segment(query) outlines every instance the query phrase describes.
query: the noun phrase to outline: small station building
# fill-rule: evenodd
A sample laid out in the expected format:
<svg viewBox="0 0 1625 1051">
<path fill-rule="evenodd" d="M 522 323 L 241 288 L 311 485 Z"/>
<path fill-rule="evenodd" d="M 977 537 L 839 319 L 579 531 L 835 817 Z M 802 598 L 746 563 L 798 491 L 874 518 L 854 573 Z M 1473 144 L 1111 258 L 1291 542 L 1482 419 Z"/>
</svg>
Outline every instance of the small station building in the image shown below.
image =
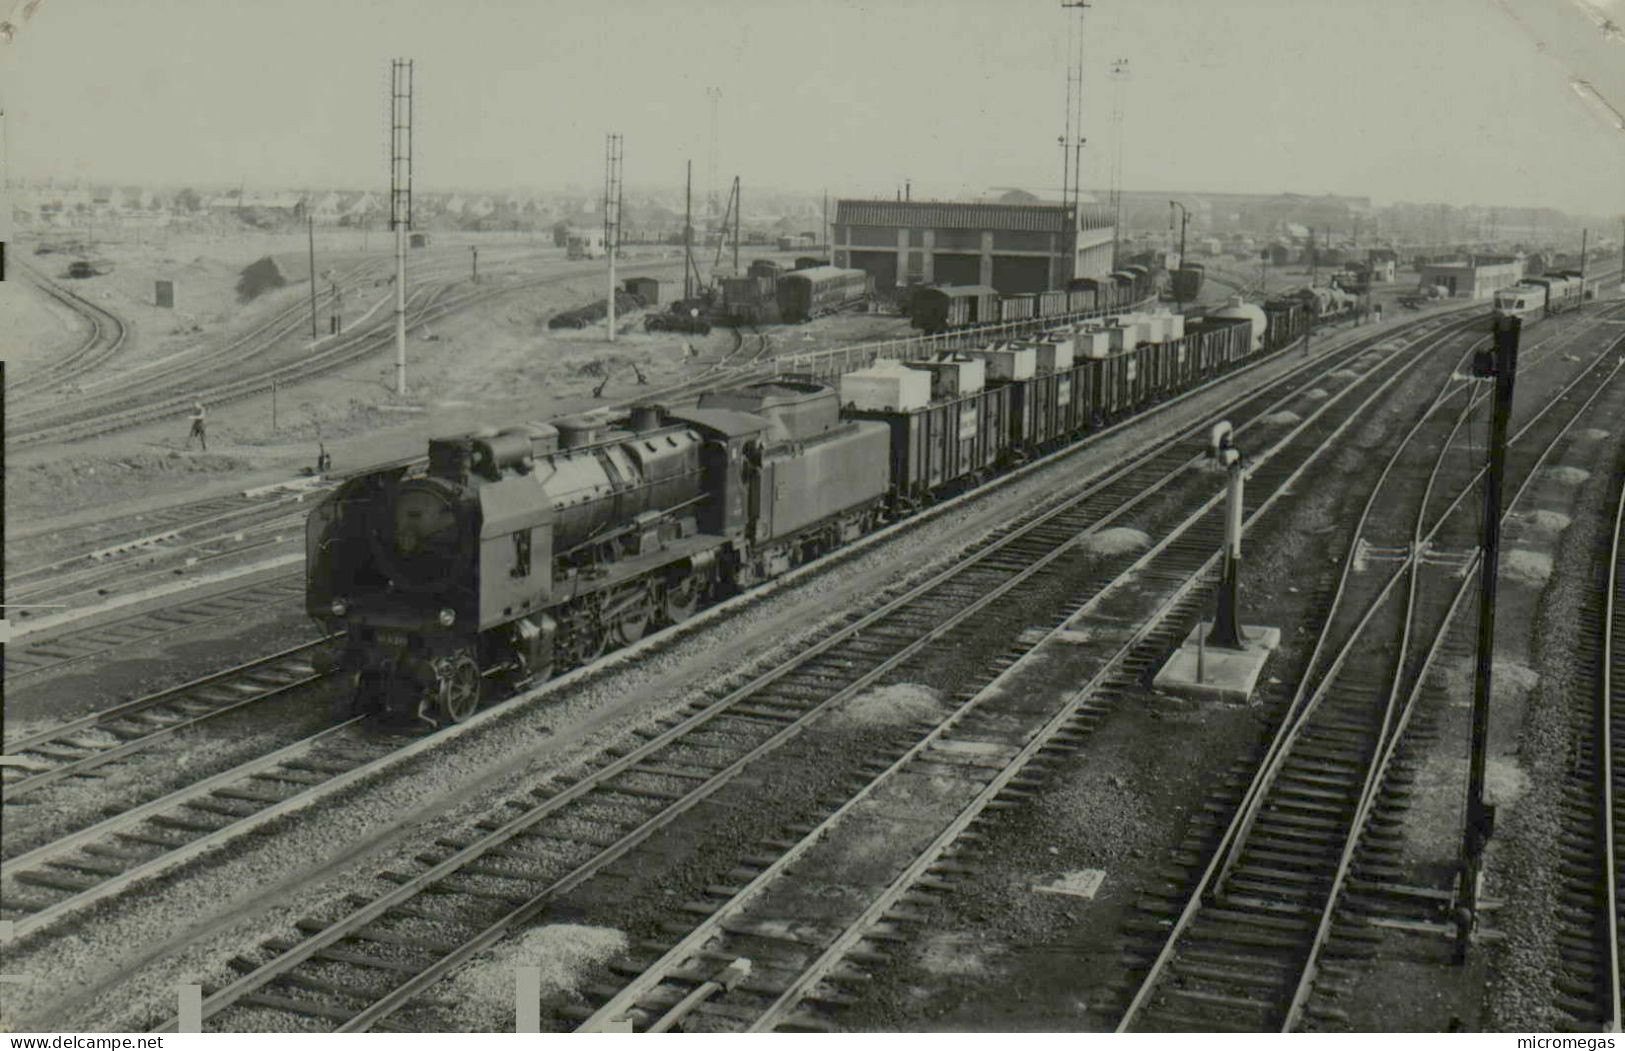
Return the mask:
<svg viewBox="0 0 1625 1051">
<path fill-rule="evenodd" d="M 1441 286 L 1448 290 L 1450 298 L 1479 300 L 1491 298 L 1495 291 L 1515 284 L 1524 277 L 1524 261 L 1522 257 L 1491 256 L 1475 256 L 1462 261 L 1424 263 L 1419 266 L 1420 286 L 1425 287 Z"/>
</svg>

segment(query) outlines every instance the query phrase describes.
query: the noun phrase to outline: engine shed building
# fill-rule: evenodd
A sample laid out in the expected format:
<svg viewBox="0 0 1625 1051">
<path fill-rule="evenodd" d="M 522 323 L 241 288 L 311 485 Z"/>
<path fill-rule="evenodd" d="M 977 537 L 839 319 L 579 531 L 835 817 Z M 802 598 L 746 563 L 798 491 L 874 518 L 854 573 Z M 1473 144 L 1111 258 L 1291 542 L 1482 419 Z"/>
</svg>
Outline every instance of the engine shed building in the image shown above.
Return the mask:
<svg viewBox="0 0 1625 1051">
<path fill-rule="evenodd" d="M 841 200 L 837 203 L 832 248 L 834 266 L 863 269 L 873 277 L 877 292 L 914 283 L 989 286 L 1001 293 L 1032 293 L 1065 287 L 1072 278 L 1103 278 L 1112 271 L 1113 212 L 1098 204 L 992 203 L 927 201 Z"/>
<path fill-rule="evenodd" d="M 1524 260 L 1520 257 L 1471 257 L 1465 261 L 1423 263 L 1419 267 L 1421 287 L 1443 286 L 1452 298 L 1477 300 L 1491 298 L 1496 290 L 1515 284 L 1524 277 Z"/>
</svg>

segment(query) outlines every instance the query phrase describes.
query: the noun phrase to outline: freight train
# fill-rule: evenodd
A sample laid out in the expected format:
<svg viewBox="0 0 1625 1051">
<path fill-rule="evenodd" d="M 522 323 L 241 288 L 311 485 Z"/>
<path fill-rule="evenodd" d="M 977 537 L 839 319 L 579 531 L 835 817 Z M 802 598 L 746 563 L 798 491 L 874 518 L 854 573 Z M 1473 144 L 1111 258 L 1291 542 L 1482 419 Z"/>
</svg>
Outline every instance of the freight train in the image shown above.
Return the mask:
<svg viewBox="0 0 1625 1051">
<path fill-rule="evenodd" d="M 1265 350 L 1285 346 L 1308 326 L 1302 305 L 1269 313 L 1237 301 L 1206 319 L 1143 315 L 1110 329 L 1079 326 L 935 361 L 889 363 L 841 376 L 838 387 L 790 378 L 705 394 L 691 409 L 643 405 L 616 419 L 588 416 L 432 440 L 426 464 L 384 468 L 350 479 L 313 510 L 307 524 L 307 612 L 344 641 L 328 665 L 352 677 L 346 710 L 438 723 L 468 719 L 489 689 L 533 683 L 692 615 L 699 606 L 772 578 L 931 502 L 985 481 L 991 474 L 1199 384 Z"/>
<path fill-rule="evenodd" d="M 1578 270 L 1555 270 L 1538 277 L 1527 277 L 1514 286 L 1496 291 L 1494 298 L 1494 315 L 1498 317 L 1518 317 L 1528 324 L 1547 316 L 1580 307 L 1584 299 L 1584 279 Z"/>
<path fill-rule="evenodd" d="M 906 305 L 912 326 L 930 334 L 973 326 L 1034 319 L 1060 318 L 1078 314 L 1126 309 L 1155 295 L 1157 276 L 1148 267 L 1133 265 L 1100 279 L 1075 279 L 1068 289 L 1024 294 L 1002 294 L 987 286 L 928 286 L 913 290 Z"/>
</svg>

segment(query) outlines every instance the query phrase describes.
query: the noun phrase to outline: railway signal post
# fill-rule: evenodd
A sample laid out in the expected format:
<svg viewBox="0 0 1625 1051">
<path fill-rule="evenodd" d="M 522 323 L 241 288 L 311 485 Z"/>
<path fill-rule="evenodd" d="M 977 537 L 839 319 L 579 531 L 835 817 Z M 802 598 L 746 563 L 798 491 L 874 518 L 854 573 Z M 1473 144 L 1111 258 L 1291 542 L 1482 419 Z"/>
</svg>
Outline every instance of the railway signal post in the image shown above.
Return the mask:
<svg viewBox="0 0 1625 1051">
<path fill-rule="evenodd" d="M 1239 575 L 1244 514 L 1245 459 L 1234 443 L 1234 427 L 1227 421 L 1220 421 L 1211 430 L 1208 457 L 1227 474 L 1223 566 L 1213 622 L 1200 622 L 1157 674 L 1153 684 L 1158 690 L 1200 699 L 1214 699 L 1244 703 L 1250 698 L 1268 656 L 1279 645 L 1280 631 L 1276 627 L 1243 626 L 1239 609 Z"/>
<path fill-rule="evenodd" d="M 1213 629 L 1206 639 L 1207 644 L 1238 650 L 1243 649 L 1246 638 L 1240 623 L 1239 606 L 1239 569 L 1241 553 L 1244 482 L 1243 454 L 1233 444 L 1233 426 L 1225 421 L 1214 426 L 1210 435 L 1209 457 L 1226 470 L 1228 475 L 1225 542 L 1223 568 Z"/>
<path fill-rule="evenodd" d="M 1484 799 L 1487 742 L 1489 725 L 1502 499 L 1508 435 L 1521 325 L 1518 317 L 1497 317 L 1494 324 L 1493 349 L 1475 353 L 1473 376 L 1495 382 L 1488 470 L 1485 481 L 1479 618 L 1471 732 L 1471 745 L 1465 826 L 1461 847 L 1456 906 L 1457 936 L 1455 950 L 1457 963 L 1464 963 L 1479 912 L 1479 891 L 1484 849 L 1494 828 L 1494 807 Z"/>
</svg>

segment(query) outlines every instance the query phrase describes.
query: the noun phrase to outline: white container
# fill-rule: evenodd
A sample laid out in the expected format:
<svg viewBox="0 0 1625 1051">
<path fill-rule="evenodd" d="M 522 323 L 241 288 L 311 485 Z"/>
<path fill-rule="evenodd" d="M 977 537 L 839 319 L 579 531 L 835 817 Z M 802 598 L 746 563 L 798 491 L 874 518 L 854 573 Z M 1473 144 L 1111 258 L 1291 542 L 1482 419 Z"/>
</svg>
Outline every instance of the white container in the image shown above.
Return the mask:
<svg viewBox="0 0 1625 1051">
<path fill-rule="evenodd" d="M 1037 357 L 1037 368 L 1042 371 L 1053 372 L 1064 371 L 1072 366 L 1074 358 L 1074 344 L 1071 336 L 1051 335 L 1044 338 L 1020 345 L 1034 349 Z"/>
<path fill-rule="evenodd" d="M 1110 352 L 1117 353 L 1134 349 L 1137 344 L 1140 329 L 1138 325 L 1130 324 L 1124 325 L 1120 324 L 1108 327 L 1106 331 L 1109 336 Z"/>
<path fill-rule="evenodd" d="M 844 374 L 840 380 L 840 397 L 843 405 L 850 405 L 857 410 L 883 412 L 894 411 L 907 412 L 926 407 L 931 401 L 932 376 L 930 372 L 892 363 Z"/>
<path fill-rule="evenodd" d="M 1111 351 L 1111 337 L 1108 330 L 1103 328 L 1091 328 L 1077 333 L 1074 338 L 1078 357 L 1098 359 L 1108 357 Z"/>
<path fill-rule="evenodd" d="M 979 358 L 986 363 L 986 377 L 991 380 L 1013 381 L 1031 379 L 1036 374 L 1037 356 L 1035 349 L 1012 346 L 993 349 L 985 349 L 967 352 L 969 356 Z"/>
<path fill-rule="evenodd" d="M 1172 340 L 1182 339 L 1185 333 L 1184 328 L 1185 318 L 1183 314 L 1172 313 L 1165 315 L 1167 339 Z"/>
<path fill-rule="evenodd" d="M 986 363 L 979 359 L 909 362 L 907 367 L 926 372 L 931 378 L 931 395 L 933 400 L 938 401 L 979 392 L 985 388 Z"/>
</svg>

